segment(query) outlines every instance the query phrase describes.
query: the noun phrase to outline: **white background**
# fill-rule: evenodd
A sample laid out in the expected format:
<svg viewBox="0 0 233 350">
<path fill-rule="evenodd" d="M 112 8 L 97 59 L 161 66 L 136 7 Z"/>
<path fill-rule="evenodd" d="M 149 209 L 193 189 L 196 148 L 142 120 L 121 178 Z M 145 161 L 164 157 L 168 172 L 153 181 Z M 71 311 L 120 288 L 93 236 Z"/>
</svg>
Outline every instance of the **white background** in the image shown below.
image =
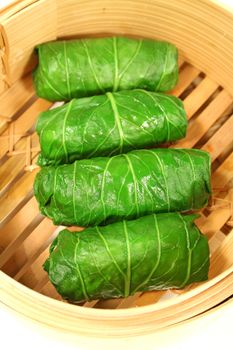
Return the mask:
<svg viewBox="0 0 233 350">
<path fill-rule="evenodd" d="M 233 350 L 233 334 L 232 330 L 233 318 L 233 303 L 232 301 L 224 306 L 202 317 L 154 334 L 150 336 L 140 337 L 121 340 L 117 339 L 113 341 L 106 340 L 86 339 L 50 330 L 3 309 L 0 309 L 0 344 L 7 344 L 6 349 L 21 348 L 25 350 L 38 350 L 52 348 L 56 350 L 68 350 L 72 349 L 81 350 L 168 350 L 199 350 L 209 349 L 214 350 L 216 349 Z"/>
<path fill-rule="evenodd" d="M 116 341 L 86 339 L 56 332 L 48 329 L 21 317 L 0 305 L 0 348 L 12 349 L 17 347 L 26 350 L 35 350 L 51 348 L 58 350 L 67 350 L 71 349 L 82 350 L 91 349 L 126 350 L 137 350 L 164 349 L 181 350 L 185 349 L 192 350 L 204 349 L 205 347 L 213 349 L 223 348 L 226 350 L 233 349 L 233 333 L 232 329 L 233 321 L 233 301 L 225 306 L 200 318 L 158 333 L 150 336 L 124 340 L 114 340 Z M 12 0 L 0 0 L 0 8 L 12 2 Z M 222 0 L 220 1 L 233 7 L 233 0 Z"/>
</svg>

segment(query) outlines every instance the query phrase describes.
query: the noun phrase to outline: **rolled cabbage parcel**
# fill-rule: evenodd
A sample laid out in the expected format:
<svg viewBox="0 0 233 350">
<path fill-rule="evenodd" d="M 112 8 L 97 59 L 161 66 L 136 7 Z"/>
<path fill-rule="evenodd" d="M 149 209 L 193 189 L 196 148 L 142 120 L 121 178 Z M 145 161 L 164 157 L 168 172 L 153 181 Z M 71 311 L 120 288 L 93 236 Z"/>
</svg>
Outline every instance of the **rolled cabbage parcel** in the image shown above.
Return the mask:
<svg viewBox="0 0 233 350">
<path fill-rule="evenodd" d="M 34 192 L 42 213 L 52 219 L 55 224 L 90 226 L 109 223 L 126 219 L 132 219 L 152 213 L 182 211 L 202 208 L 207 204 L 210 193 L 210 157 L 208 153 L 200 150 L 192 149 L 167 149 L 148 149 L 132 151 L 126 154 L 109 157 L 101 157 L 76 161 L 72 164 L 45 167 L 37 174 L 34 185 Z"/>
<path fill-rule="evenodd" d="M 48 273 L 49 279 L 63 298 L 73 302 L 81 302 L 89 300 L 126 297 L 135 293 L 152 290 L 161 290 L 173 288 L 182 288 L 191 283 L 208 279 L 209 259 L 209 249 L 206 237 L 202 235 L 194 223 L 195 215 L 184 216 L 178 213 L 161 214 L 145 216 L 133 221 L 124 221 L 105 226 L 89 228 L 82 232 L 70 232 L 64 229 L 54 241 L 50 249 L 50 255 L 43 267 Z"/>
<path fill-rule="evenodd" d="M 95 157 L 100 156 L 110 156 L 127 152 L 133 149 L 137 149 L 183 138 L 186 134 L 187 120 L 182 101 L 173 96 L 142 90 L 130 90 L 84 98 L 74 99 L 70 102 L 60 107 L 47 111 L 41 113 L 38 120 L 36 129 L 40 139 L 41 153 L 39 157 L 38 164 L 42 166 L 70 163 L 78 159 Z"/>
<path fill-rule="evenodd" d="M 146 39 L 131 39 L 124 37 L 107 37 L 109 38 L 88 39 L 84 39 L 65 41 L 58 41 L 40 44 L 36 48 L 38 55 L 38 65 L 33 74 L 35 88 L 38 96 L 51 101 L 67 101 L 73 98 L 89 96 L 114 91 L 138 88 L 154 91 L 167 91 L 172 89 L 176 85 L 178 78 L 178 55 L 176 47 L 170 43 L 150 40 Z"/>
</svg>

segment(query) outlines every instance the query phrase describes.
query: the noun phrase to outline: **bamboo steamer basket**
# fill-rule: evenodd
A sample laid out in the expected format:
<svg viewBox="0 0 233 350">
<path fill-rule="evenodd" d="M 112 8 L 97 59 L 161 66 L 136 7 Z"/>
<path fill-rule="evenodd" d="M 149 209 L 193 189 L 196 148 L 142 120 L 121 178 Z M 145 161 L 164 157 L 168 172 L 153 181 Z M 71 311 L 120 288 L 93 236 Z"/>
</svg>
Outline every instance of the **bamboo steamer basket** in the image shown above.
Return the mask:
<svg viewBox="0 0 233 350">
<path fill-rule="evenodd" d="M 161 0 L 25 0 L 15 2 L 0 13 L 0 191 L 0 302 L 9 308 L 40 323 L 57 329 L 94 337 L 124 337 L 148 334 L 160 329 L 177 324 L 206 312 L 231 296 L 233 289 L 233 192 L 232 188 L 233 168 L 233 27 L 233 13 L 215 2 L 204 0 L 174 0 L 169 2 Z M 211 252 L 211 264 L 208 282 L 190 286 L 181 291 L 156 291 L 145 293 L 139 293 L 126 299 L 87 302 L 80 306 L 62 302 L 42 268 L 42 264 L 48 255 L 48 248 L 59 229 L 49 220 L 40 215 L 32 190 L 33 181 L 38 170 L 35 164 L 39 149 L 38 139 L 33 129 L 38 113 L 51 107 L 51 103 L 36 97 L 32 84 L 31 71 L 35 65 L 33 50 L 36 44 L 51 40 L 87 36 L 100 36 L 113 34 L 133 36 L 167 40 L 177 45 L 180 53 L 179 64 L 180 70 L 179 83 L 171 93 L 183 99 L 189 122 L 187 137 L 176 143 L 175 147 L 196 147 L 210 152 L 212 159 L 212 179 L 213 195 L 210 205 L 202 211 L 197 223 L 203 233 L 208 236 Z"/>
</svg>

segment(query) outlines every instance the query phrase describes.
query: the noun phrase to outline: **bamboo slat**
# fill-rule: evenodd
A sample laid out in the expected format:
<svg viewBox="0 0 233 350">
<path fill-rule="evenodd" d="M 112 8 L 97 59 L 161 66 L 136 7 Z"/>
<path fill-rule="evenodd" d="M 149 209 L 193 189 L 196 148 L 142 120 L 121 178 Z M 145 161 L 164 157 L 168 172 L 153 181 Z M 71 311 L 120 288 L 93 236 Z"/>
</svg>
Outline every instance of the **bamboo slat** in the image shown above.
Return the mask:
<svg viewBox="0 0 233 350">
<path fill-rule="evenodd" d="M 18 280 L 19 282 L 28 286 L 29 288 L 37 290 L 36 287 L 39 281 L 40 282 L 45 277 L 47 277 L 47 273 L 43 270 L 42 266 L 45 261 L 47 257 L 49 252 L 49 248 L 47 247 L 37 258 L 33 264 L 27 269 L 27 273 L 24 273 Z"/>
<path fill-rule="evenodd" d="M 3 27 L 2 26 L 0 21 L 0 94 L 8 88 L 9 88 L 10 84 L 9 75 L 9 68 L 8 59 L 9 51 L 9 47 L 7 44 L 7 37 Z"/>
<path fill-rule="evenodd" d="M 35 170 L 32 172 L 28 172 L 17 182 L 13 185 L 11 187 L 8 192 L 4 193 L 5 194 L 1 197 L 0 208 L 0 226 L 2 226 L 4 222 L 9 220 L 10 215 L 11 215 L 26 202 L 28 198 L 32 197 L 32 184 L 36 174 L 39 170 Z"/>
<path fill-rule="evenodd" d="M 225 238 L 225 234 L 221 231 L 219 231 L 209 240 L 209 245 L 210 253 L 211 257 L 222 244 Z M 212 270 L 208 273 L 210 274 L 211 271 L 213 277 L 214 274 L 213 273 L 213 270 Z M 212 268 L 212 266 L 210 267 Z"/>
<path fill-rule="evenodd" d="M 0 177 L 2 180 L 0 184 L 0 193 L 5 191 L 12 183 L 22 172 L 26 165 L 27 143 L 26 145 L 27 139 L 26 138 L 20 139 L 16 145 L 15 149 L 16 150 L 11 152 L 11 157 L 8 158 L 1 167 L 0 170 Z M 33 143 L 36 139 L 38 144 L 37 136 L 35 133 L 32 135 L 32 139 Z M 33 154 L 33 160 L 39 151 L 39 149 L 37 149 Z M 30 148 L 27 152 L 31 152 Z"/>
<path fill-rule="evenodd" d="M 38 213 L 38 205 L 36 201 L 35 197 L 32 197 L 25 205 L 22 209 L 18 211 L 11 221 L 10 221 L 0 228 L 0 238 L 2 252 L 19 234 L 28 226 L 31 221 Z"/>
<path fill-rule="evenodd" d="M 49 282 L 40 290 L 40 293 L 46 296 L 52 297 L 52 298 L 57 300 L 62 301 L 62 298 L 61 297 L 57 292 L 54 286 Z"/>
<path fill-rule="evenodd" d="M 202 148 L 204 150 L 210 153 L 212 158 L 212 162 L 214 160 L 220 155 L 224 148 L 225 148 L 233 142 L 232 136 L 233 124 L 233 114 L 226 122 L 211 138 Z"/>
<path fill-rule="evenodd" d="M 214 188 L 224 188 L 229 181 L 231 180 L 233 172 L 233 153 L 231 153 L 228 157 L 218 168 L 215 172 L 214 175 L 212 182 L 213 189 Z"/>
<path fill-rule="evenodd" d="M 233 239 L 233 229 L 223 241 L 221 245 L 216 249 L 214 253 L 211 257 L 211 264 L 209 276 L 211 279 L 219 274 L 232 266 L 232 259 Z"/>
<path fill-rule="evenodd" d="M 194 147 L 194 146 L 208 130 L 217 120 L 221 117 L 228 107 L 232 105 L 232 99 L 230 95 L 223 89 L 216 98 L 205 108 L 203 112 L 201 112 L 195 120 L 195 122 L 190 124 L 188 128 L 186 138 L 178 142 L 178 147 L 189 148 Z"/>
<path fill-rule="evenodd" d="M 30 267 L 33 263 L 40 255 L 51 243 L 54 237 L 53 233 L 56 229 L 56 228 L 49 219 L 44 219 L 36 228 L 30 235 L 27 240 L 23 243 L 12 258 L 18 261 L 17 265 L 18 269 L 17 273 L 15 273 L 14 277 L 17 281 L 24 274 L 28 267 Z M 34 247 L 30 249 L 30 255 L 21 253 L 25 251 L 27 252 L 32 245 Z M 43 242 L 43 244 L 40 243 Z"/>
<path fill-rule="evenodd" d="M 217 89 L 218 85 L 207 77 L 193 90 L 193 91 L 184 101 L 184 105 L 187 115 L 188 119 L 190 119 L 194 114 L 214 92 Z"/>
<path fill-rule="evenodd" d="M 17 81 L 4 93 L 0 97 L 1 112 L 0 117 L 0 133 L 4 131 L 9 123 L 20 109 L 22 109 L 24 105 L 30 101 L 34 95 L 34 89 L 32 83 L 31 75 L 29 75 Z"/>
<path fill-rule="evenodd" d="M 47 109 L 51 106 L 50 102 L 44 100 L 38 99 L 29 107 L 25 111 L 20 117 L 13 122 L 11 122 L 9 126 L 6 130 L 0 137 L 1 142 L 0 159 L 8 152 L 14 152 L 14 146 L 17 142 L 19 140 L 24 137 L 28 135 L 28 131 L 34 126 L 40 112 Z"/>
<path fill-rule="evenodd" d="M 178 83 L 175 88 L 171 91 L 171 94 L 176 96 L 180 96 L 181 94 L 192 82 L 200 73 L 200 71 L 193 66 L 191 65 L 186 65 L 186 67 L 181 71 L 179 75 L 179 79 Z"/>
<path fill-rule="evenodd" d="M 17 238 L 11 241 L 11 242 L 3 252 L 1 255 L 0 260 L 0 265 L 1 269 L 5 271 L 8 275 L 13 276 L 20 267 L 20 264 L 24 256 L 24 254 L 28 254 L 28 251 L 23 249 L 23 252 L 17 260 L 17 256 L 20 250 L 20 248 L 24 248 L 25 246 L 25 242 L 29 236 L 31 236 L 34 229 L 37 229 L 40 225 L 42 218 L 41 216 L 37 214 L 37 217 L 35 217 L 21 234 L 17 236 Z M 7 266 L 5 266 L 6 261 L 7 262 Z M 30 250 L 32 249 L 30 246 Z M 15 262 L 15 264 L 12 263 Z"/>
</svg>

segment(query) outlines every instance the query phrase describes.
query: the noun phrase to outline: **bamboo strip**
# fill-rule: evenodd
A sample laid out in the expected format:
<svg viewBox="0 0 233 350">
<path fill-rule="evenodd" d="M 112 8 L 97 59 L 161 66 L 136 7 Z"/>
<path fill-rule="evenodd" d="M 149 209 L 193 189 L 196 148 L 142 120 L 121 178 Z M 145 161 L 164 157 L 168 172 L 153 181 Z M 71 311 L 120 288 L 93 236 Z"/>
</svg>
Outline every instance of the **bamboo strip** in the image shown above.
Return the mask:
<svg viewBox="0 0 233 350">
<path fill-rule="evenodd" d="M 233 104 L 232 97 L 224 90 L 219 93 L 219 94 L 204 110 L 204 111 L 200 113 L 193 123 L 189 124 L 187 132 L 185 139 L 181 140 L 172 147 L 190 148 L 194 146 L 208 130 L 223 114 L 227 109 L 227 108 Z"/>
<path fill-rule="evenodd" d="M 188 64 L 184 68 L 180 73 L 179 75 L 179 79 L 178 83 L 174 89 L 170 92 L 172 95 L 179 96 L 192 82 L 200 73 L 200 71 L 194 67 Z"/>
<path fill-rule="evenodd" d="M 0 101 L 1 111 L 3 119 L 0 118 L 0 133 L 4 131 L 7 126 L 7 122 L 12 120 L 13 116 L 22 109 L 25 104 L 30 101 L 30 100 L 34 95 L 34 89 L 32 83 L 31 75 L 27 75 L 25 78 L 21 79 L 16 82 L 6 91 L 0 97 Z"/>
<path fill-rule="evenodd" d="M 96 304 L 96 308 L 111 309 L 116 309 L 119 304 L 121 300 L 122 299 L 109 299 L 107 300 L 99 300 Z"/>
<path fill-rule="evenodd" d="M 225 188 L 226 184 L 232 179 L 233 175 L 233 151 L 227 158 L 217 169 L 214 174 L 212 178 L 212 187 L 215 188 Z"/>
<path fill-rule="evenodd" d="M 38 0 L 22 0 L 24 1 L 19 0 L 15 0 L 13 3 L 9 3 L 9 4 L 0 9 L 1 20 L 6 19 L 10 17 L 16 13 L 26 8 L 31 4 L 37 1 Z"/>
<path fill-rule="evenodd" d="M 211 213 L 202 224 L 197 222 L 197 223 L 203 234 L 207 235 L 208 238 L 210 238 L 218 231 L 219 231 L 228 220 L 231 216 L 232 212 L 231 213 L 231 208 L 228 204 L 228 206 L 218 208 L 212 212 Z M 231 190 L 224 198 L 225 200 L 230 201 L 232 200 L 232 195 Z"/>
<path fill-rule="evenodd" d="M 188 95 L 189 96 L 185 98 L 184 103 L 184 107 L 187 114 L 188 119 L 190 119 L 194 114 L 214 92 L 217 89 L 218 85 L 207 77 L 200 82 L 200 83 L 192 92 L 192 93 Z"/>
<path fill-rule="evenodd" d="M 29 136 L 31 135 L 27 136 L 26 141 L 26 166 L 27 167 L 31 165 L 31 136 Z"/>
<path fill-rule="evenodd" d="M 48 276 L 49 275 L 44 275 L 34 286 L 33 290 L 38 291 L 36 292 L 40 292 L 46 285 L 46 284 L 50 283 Z"/>
<path fill-rule="evenodd" d="M 18 281 L 23 284 L 32 289 L 36 290 L 36 286 L 38 282 L 42 281 L 45 276 L 47 277 L 47 273 L 44 271 L 43 266 L 44 263 L 49 254 L 49 247 L 47 247 L 36 259 L 33 264 L 29 267 L 28 268 L 26 272 L 20 276 L 19 280 Z"/>
<path fill-rule="evenodd" d="M 27 132 L 32 128 L 35 123 L 37 119 L 39 114 L 43 111 L 48 109 L 52 104 L 50 102 L 40 99 L 38 99 L 15 121 L 11 123 L 10 124 L 9 129 L 4 132 L 0 137 L 1 143 L 0 156 L 0 160 L 8 151 L 12 152 L 14 148 L 14 146 L 22 137 L 27 136 Z M 10 136 L 11 136 L 10 129 L 14 124 L 13 138 L 9 140 Z M 11 144 L 9 145 L 10 140 Z"/>
<path fill-rule="evenodd" d="M 45 250 L 51 242 L 51 238 L 52 234 L 56 228 L 49 219 L 45 218 L 45 219 L 39 215 L 37 215 L 26 229 L 12 241 L 0 256 L 0 265 L 5 273 L 10 274 L 10 272 L 5 268 L 4 264 L 11 259 L 17 261 L 17 267 L 14 271 L 13 275 L 16 280 L 22 275 L 24 270 L 26 271 L 27 266 L 30 266 L 36 258 L 35 257 Z"/>
<path fill-rule="evenodd" d="M 204 150 L 210 153 L 213 161 L 220 155 L 224 148 L 228 147 L 232 142 L 233 118 L 233 114 L 220 129 L 212 136 L 202 148 Z"/>
<path fill-rule="evenodd" d="M 9 270 L 8 268 L 4 266 L 7 262 L 11 263 L 12 261 L 8 262 L 10 261 L 9 260 L 15 252 L 16 249 L 21 245 L 23 246 L 25 240 L 30 236 L 32 231 L 37 228 L 37 226 L 41 223 L 42 219 L 41 215 L 37 215 L 26 228 L 16 239 L 11 242 L 3 252 L 0 257 L 0 267 L 3 271 L 12 276 L 17 272 L 15 272 L 18 268 L 18 260 L 13 257 L 13 261 L 17 261 L 17 266 L 11 265 L 13 264 L 8 264 Z"/>
<path fill-rule="evenodd" d="M 0 92 L 1 94 L 4 90 L 8 88 L 10 84 L 9 73 L 9 66 L 8 62 L 7 57 L 9 54 L 9 48 L 7 44 L 7 39 L 5 31 L 1 24 L 0 25 Z"/>
<path fill-rule="evenodd" d="M 0 167 L 0 178 L 4 179 L 0 182 L 0 191 L 4 191 L 12 182 L 23 170 L 26 165 L 31 172 L 31 160 L 34 161 L 39 151 L 39 147 L 38 138 L 35 132 L 31 137 L 30 155 L 29 152 L 29 146 L 28 149 L 25 138 L 20 138 L 20 136 L 13 138 L 11 136 L 9 147 L 11 151 L 8 155 L 15 157 L 11 157 Z M 15 132 L 25 132 L 27 129 L 27 124 L 30 129 L 31 123 L 37 118 L 37 114 L 47 109 L 52 103 L 39 99 L 24 113 L 22 115 L 14 124 L 10 124 L 11 135 L 14 135 Z M 6 145 L 5 148 L 3 146 L 2 155 L 6 150 Z M 13 131 L 12 126 L 16 125 Z M 12 150 L 15 145 L 14 152 Z"/>
<path fill-rule="evenodd" d="M 10 219 L 11 215 L 13 215 L 23 204 L 27 202 L 28 198 L 32 197 L 32 183 L 38 170 L 34 170 L 33 172 L 29 172 L 25 174 L 22 178 L 11 187 L 8 192 L 3 195 L 1 199 L 0 206 L 0 228 L 4 223 L 4 222 Z"/>
<path fill-rule="evenodd" d="M 163 295 L 164 295 L 164 291 L 151 291 L 153 292 L 144 293 L 139 297 L 141 298 L 137 298 L 133 304 L 130 306 L 143 306 L 158 302 Z"/>
<path fill-rule="evenodd" d="M 0 239 L 2 250 L 2 251 L 14 240 L 20 235 L 23 230 L 28 226 L 32 219 L 34 219 L 38 213 L 38 205 L 34 196 L 25 204 L 22 209 L 18 211 L 14 217 L 2 227 L 0 229 Z"/>
<path fill-rule="evenodd" d="M 233 241 L 233 229 L 224 240 L 219 248 L 215 250 L 214 254 L 211 257 L 211 261 L 209 277 L 212 278 L 218 275 L 219 274 L 232 266 L 232 261 Z"/>
<path fill-rule="evenodd" d="M 226 235 L 221 231 L 219 231 L 215 233 L 213 237 L 210 238 L 209 243 L 210 255 L 212 256 L 216 251 L 223 243 L 226 237 Z M 216 274 L 217 276 L 217 273 Z"/>
<path fill-rule="evenodd" d="M 19 280 L 27 270 L 27 268 L 31 266 L 44 250 L 47 249 L 53 240 L 55 238 L 53 234 L 56 228 L 49 219 L 44 219 L 30 235 L 26 241 L 24 241 L 23 246 L 19 248 L 13 257 L 17 260 L 17 264 L 18 270 L 13 279 Z M 23 257 L 22 251 L 26 252 L 25 256 Z M 33 249 L 29 248 L 33 243 Z M 38 239 L 38 235 L 42 235 L 39 237 Z M 41 245 L 41 241 L 44 243 Z M 30 251 L 30 254 L 27 252 Z"/>
<path fill-rule="evenodd" d="M 96 303 L 97 305 L 98 300 L 94 300 L 86 302 L 81 306 L 91 308 L 95 307 Z"/>
<path fill-rule="evenodd" d="M 14 147 L 14 132 L 15 134 L 14 127 L 15 125 L 13 121 L 11 124 L 10 122 L 9 128 L 9 132 L 8 130 L 9 136 L 9 151 L 12 152 Z"/>
<path fill-rule="evenodd" d="M 21 139 L 16 143 L 15 148 L 18 153 L 13 156 L 14 157 L 9 157 L 5 163 L 1 166 L 0 171 L 0 177 L 1 181 L 0 186 L 0 192 L 1 192 L 5 191 L 8 186 L 19 176 L 21 172 L 23 172 L 24 168 L 26 164 L 26 145 L 25 138 L 24 138 L 22 139 Z M 31 142 L 36 142 L 38 145 L 38 138 L 36 134 L 34 133 L 31 137 Z M 35 158 L 38 153 L 37 151 L 33 156 L 32 154 L 32 159 L 36 159 Z"/>
<path fill-rule="evenodd" d="M 52 241 L 63 227 L 61 226 L 57 227 L 53 225 L 51 221 L 46 218 L 40 224 L 27 239 L 24 243 L 24 248 L 26 248 L 26 263 L 19 263 L 15 272 L 15 276 L 14 278 L 36 290 L 40 291 L 45 285 L 48 281 L 48 277 L 47 273 L 43 270 L 42 265 L 48 256 L 49 254 L 49 246 Z M 37 242 L 35 244 L 36 248 L 30 249 L 30 244 L 34 241 L 33 237 L 37 237 L 36 240 Z M 37 271 L 32 277 L 32 271 Z M 20 254 L 18 250 L 15 254 Z M 47 238 L 45 241 L 45 236 Z M 14 256 L 11 257 L 14 259 Z"/>
<path fill-rule="evenodd" d="M 180 70 L 184 63 L 185 62 L 183 57 L 180 55 L 178 57 L 178 64 L 179 70 Z"/>
<path fill-rule="evenodd" d="M 50 296 L 48 297 L 61 301 L 63 301 L 61 297 L 57 292 L 54 286 L 49 282 L 40 290 L 40 293 L 46 296 Z"/>
<path fill-rule="evenodd" d="M 117 304 L 116 309 L 123 309 L 127 308 L 132 307 L 132 306 L 138 298 L 139 297 L 141 293 L 136 293 L 135 295 L 131 296 L 127 297 L 129 298 L 124 298 L 120 299 L 118 305 Z"/>
</svg>

